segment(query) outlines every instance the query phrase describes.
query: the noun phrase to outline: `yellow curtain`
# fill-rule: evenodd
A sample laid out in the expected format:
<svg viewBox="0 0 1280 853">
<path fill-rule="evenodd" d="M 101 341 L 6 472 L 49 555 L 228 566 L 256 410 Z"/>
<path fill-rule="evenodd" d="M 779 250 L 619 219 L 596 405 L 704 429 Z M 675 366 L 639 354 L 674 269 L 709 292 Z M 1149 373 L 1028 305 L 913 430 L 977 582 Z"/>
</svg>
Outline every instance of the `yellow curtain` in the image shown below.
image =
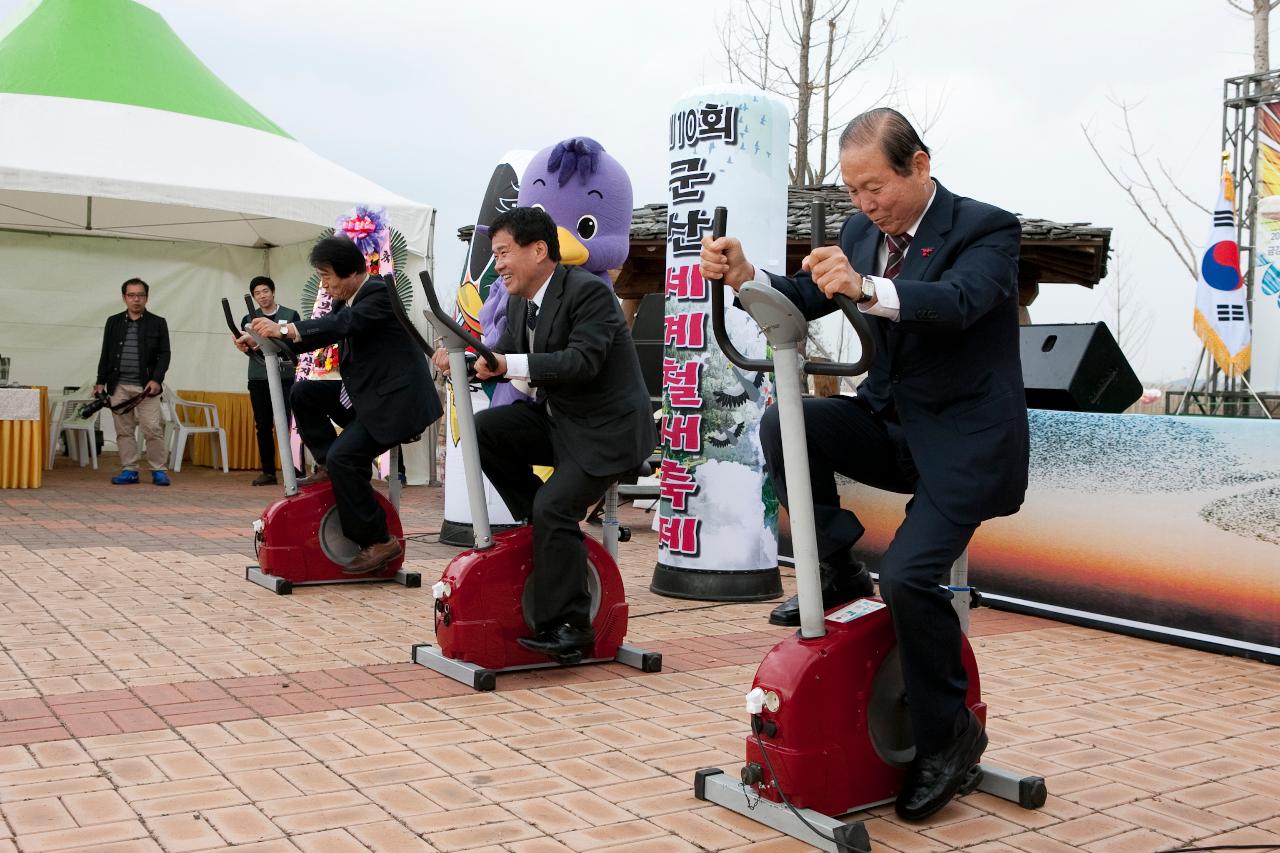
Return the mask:
<svg viewBox="0 0 1280 853">
<path fill-rule="evenodd" d="M 248 393 L 217 392 L 181 390 L 177 393 L 183 398 L 194 402 L 211 403 L 217 407 L 220 425 L 226 433 L 229 469 L 238 470 L 251 470 L 260 468 L 251 400 Z M 214 434 L 196 434 L 189 437 L 186 448 L 186 458 L 194 465 L 213 467 L 212 442 L 217 440 Z M 189 422 L 198 420 L 199 416 L 194 410 L 183 411 L 179 405 L 179 416 Z"/>
<path fill-rule="evenodd" d="M 20 421 L 0 420 L 0 489 L 33 489 L 42 486 L 43 465 L 48 453 L 47 386 L 37 386 L 40 392 L 40 420 L 24 420 Z"/>
</svg>

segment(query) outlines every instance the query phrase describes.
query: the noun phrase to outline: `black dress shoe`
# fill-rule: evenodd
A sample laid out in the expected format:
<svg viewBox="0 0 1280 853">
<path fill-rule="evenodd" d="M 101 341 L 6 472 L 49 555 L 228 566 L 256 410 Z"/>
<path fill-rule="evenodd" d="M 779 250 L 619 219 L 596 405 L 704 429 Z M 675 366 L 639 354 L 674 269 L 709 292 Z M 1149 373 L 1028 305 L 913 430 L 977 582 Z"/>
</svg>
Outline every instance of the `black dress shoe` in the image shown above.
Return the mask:
<svg viewBox="0 0 1280 853">
<path fill-rule="evenodd" d="M 828 560 L 819 563 L 824 612 L 855 599 L 874 595 L 874 584 L 864 564 L 851 560 Z M 792 627 L 800 625 L 799 599 L 797 594 L 774 608 L 769 617 L 769 624 Z"/>
<path fill-rule="evenodd" d="M 946 748 L 924 756 L 917 756 L 908 768 L 903 787 L 896 800 L 895 808 L 898 815 L 907 820 L 918 821 L 928 817 L 944 807 L 961 788 L 970 772 L 978 763 L 989 739 L 973 711 L 966 708 L 967 722 L 965 730 Z"/>
<path fill-rule="evenodd" d="M 254 486 L 277 485 L 277 479 L 274 474 L 264 474 L 266 473 L 260 475 L 252 481 L 252 485 Z"/>
<path fill-rule="evenodd" d="M 581 661 L 594 644 L 594 631 L 590 626 L 583 628 L 563 624 L 555 628 L 541 632 L 532 637 L 517 638 L 517 642 L 524 648 L 547 655 L 563 664 L 573 664 Z"/>
</svg>

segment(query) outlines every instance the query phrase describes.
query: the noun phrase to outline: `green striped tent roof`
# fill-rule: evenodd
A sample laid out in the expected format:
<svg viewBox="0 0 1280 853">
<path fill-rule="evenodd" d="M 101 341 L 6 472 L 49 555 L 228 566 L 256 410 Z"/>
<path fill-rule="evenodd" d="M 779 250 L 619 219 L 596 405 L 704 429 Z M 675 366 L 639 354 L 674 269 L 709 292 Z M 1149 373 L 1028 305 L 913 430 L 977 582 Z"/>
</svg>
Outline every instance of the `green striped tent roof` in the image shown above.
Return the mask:
<svg viewBox="0 0 1280 853">
<path fill-rule="evenodd" d="M 132 0 L 44 0 L 12 19 L 7 35 L 0 24 L 0 92 L 90 100 L 145 107 L 236 124 L 290 138 L 285 131 L 237 95 L 198 59 L 157 12 Z"/>
</svg>

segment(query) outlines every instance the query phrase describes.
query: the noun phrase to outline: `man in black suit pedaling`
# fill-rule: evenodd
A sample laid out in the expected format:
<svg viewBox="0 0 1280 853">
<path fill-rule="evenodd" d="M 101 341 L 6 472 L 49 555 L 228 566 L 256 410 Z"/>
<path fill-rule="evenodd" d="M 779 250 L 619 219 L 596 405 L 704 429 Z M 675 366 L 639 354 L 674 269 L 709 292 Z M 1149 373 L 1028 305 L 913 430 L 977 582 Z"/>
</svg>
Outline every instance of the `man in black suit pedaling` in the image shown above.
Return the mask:
<svg viewBox="0 0 1280 853">
<path fill-rule="evenodd" d="M 341 380 L 298 381 L 291 390 L 292 409 L 300 435 L 319 467 L 298 485 L 305 486 L 331 480 L 344 535 L 362 548 L 342 570 L 349 575 L 376 573 L 401 554 L 399 542 L 388 534 L 385 513 L 375 499 L 370 479 L 374 459 L 394 446 L 418 437 L 443 414 L 423 352 L 394 316 L 387 288 L 392 285 L 379 276 L 369 276 L 364 255 L 350 239 L 336 236 L 319 240 L 308 257 L 334 302 L 332 313 L 320 318 L 284 323 L 260 317 L 251 321 L 254 332 L 263 337 L 286 338 L 299 353 L 338 343 Z M 344 430 L 338 436 L 334 423 Z"/>
<path fill-rule="evenodd" d="M 569 661 L 593 646 L 587 560 L 580 520 L 613 482 L 639 468 L 656 446 L 650 404 L 636 351 L 616 298 L 600 278 L 581 268 L 562 265 L 555 221 L 541 208 L 517 208 L 499 215 L 489 227 L 497 271 L 510 295 L 507 327 L 496 348 L 498 367 L 491 371 L 483 358 L 476 361 L 477 378 L 527 379 L 536 398 L 479 412 L 476 423 L 482 468 L 516 519 L 528 519 L 534 529 L 532 637 L 517 640 L 523 647 Z M 555 466 L 545 484 L 531 470 L 532 465 Z M 434 360 L 439 369 L 448 371 L 446 352 L 438 348 Z"/>
<path fill-rule="evenodd" d="M 908 121 L 894 110 L 877 108 L 857 117 L 843 131 L 840 142 L 840 172 L 857 211 L 843 225 L 838 244 L 813 251 L 793 278 L 756 270 L 735 238 L 704 239 L 702 274 L 736 288 L 752 279 L 774 286 L 813 319 L 835 311 L 831 296 L 840 292 L 857 301 L 868 317 L 877 349 L 876 361 L 855 396 L 807 399 L 804 405 L 825 609 L 872 593 L 871 578 L 849 553 L 865 529 L 854 514 L 842 508 L 833 475 L 837 472 L 871 486 L 911 496 L 903 522 L 880 562 L 880 589 L 892 615 L 917 750 L 895 807 L 902 817 L 919 821 L 950 801 L 988 742 L 977 717 L 964 704 L 968 678 L 961 662 L 961 630 L 946 585 L 950 568 L 982 521 L 1018 511 L 1024 496 L 1028 472 L 1028 425 L 1019 354 L 1016 287 L 1021 225 L 1011 213 L 952 193 L 930 177 L 930 153 Z M 787 502 L 785 484 L 777 410 L 771 407 L 762 420 L 761 442 L 779 500 Z M 774 609 L 771 623 L 799 624 L 795 599 Z"/>
</svg>

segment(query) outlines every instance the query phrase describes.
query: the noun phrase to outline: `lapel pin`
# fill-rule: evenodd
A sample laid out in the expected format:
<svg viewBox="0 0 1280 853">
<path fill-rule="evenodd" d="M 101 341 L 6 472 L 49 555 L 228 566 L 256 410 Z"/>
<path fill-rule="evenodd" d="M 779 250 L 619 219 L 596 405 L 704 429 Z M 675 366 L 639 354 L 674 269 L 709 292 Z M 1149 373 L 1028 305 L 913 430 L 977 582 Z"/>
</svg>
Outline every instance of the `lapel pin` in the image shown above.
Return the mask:
<svg viewBox="0 0 1280 853">
<path fill-rule="evenodd" d="M 921 257 L 927 258 L 933 253 L 934 249 L 931 247 L 923 247 L 920 251 Z"/>
</svg>

